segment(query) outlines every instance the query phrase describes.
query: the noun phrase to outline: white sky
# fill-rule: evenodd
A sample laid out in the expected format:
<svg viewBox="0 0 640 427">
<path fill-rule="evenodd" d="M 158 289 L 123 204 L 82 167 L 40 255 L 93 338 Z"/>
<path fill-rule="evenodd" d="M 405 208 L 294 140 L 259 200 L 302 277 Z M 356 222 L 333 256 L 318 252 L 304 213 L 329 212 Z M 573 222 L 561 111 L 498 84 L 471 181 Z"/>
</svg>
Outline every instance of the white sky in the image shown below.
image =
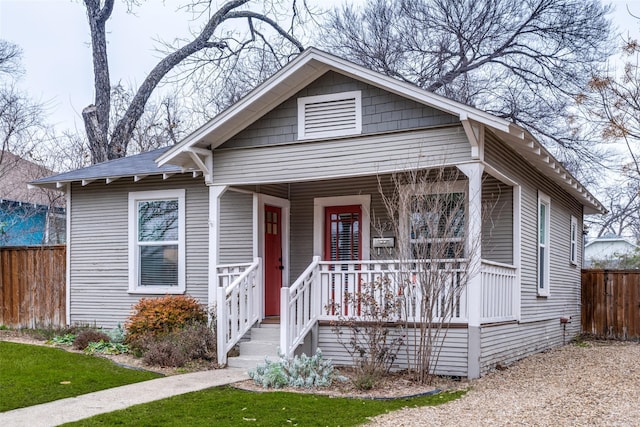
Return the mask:
<svg viewBox="0 0 640 427">
<path fill-rule="evenodd" d="M 23 49 L 23 66 L 26 73 L 20 84 L 34 99 L 47 103 L 50 121 L 60 129 L 73 128 L 83 129 L 80 113 L 85 106 L 93 102 L 92 69 L 89 31 L 82 0 L 0 0 L 0 38 L 16 43 Z M 108 44 L 112 84 L 121 80 L 126 83 L 138 84 L 160 58 L 154 50 L 154 38 L 169 40 L 187 34 L 191 15 L 177 10 L 178 0 L 148 0 L 135 10 L 136 15 L 127 14 L 122 1 L 116 0 L 113 16 L 108 23 Z M 620 30 L 638 35 L 640 24 L 626 12 L 627 6 L 635 15 L 640 16 L 640 0 L 617 0 L 611 2 L 616 9 L 612 18 Z M 340 0 L 313 0 L 312 3 L 327 6 Z"/>
</svg>

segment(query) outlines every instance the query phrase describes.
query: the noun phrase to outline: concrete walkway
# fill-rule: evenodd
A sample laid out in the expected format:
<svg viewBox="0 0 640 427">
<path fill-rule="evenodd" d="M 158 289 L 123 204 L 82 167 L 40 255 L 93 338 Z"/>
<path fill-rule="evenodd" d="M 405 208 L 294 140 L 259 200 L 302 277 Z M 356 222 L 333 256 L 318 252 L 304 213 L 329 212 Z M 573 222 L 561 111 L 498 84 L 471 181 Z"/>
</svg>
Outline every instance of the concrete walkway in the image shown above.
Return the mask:
<svg viewBox="0 0 640 427">
<path fill-rule="evenodd" d="M 228 368 L 216 370 L 204 371 L 166 377 L 123 386 L 33 406 L 0 413 L 0 426 L 15 427 L 23 426 L 36 427 L 54 426 L 90 417 L 95 415 L 123 409 L 128 407 L 194 391 L 241 381 L 249 378 L 245 369 L 235 368 Z"/>
</svg>

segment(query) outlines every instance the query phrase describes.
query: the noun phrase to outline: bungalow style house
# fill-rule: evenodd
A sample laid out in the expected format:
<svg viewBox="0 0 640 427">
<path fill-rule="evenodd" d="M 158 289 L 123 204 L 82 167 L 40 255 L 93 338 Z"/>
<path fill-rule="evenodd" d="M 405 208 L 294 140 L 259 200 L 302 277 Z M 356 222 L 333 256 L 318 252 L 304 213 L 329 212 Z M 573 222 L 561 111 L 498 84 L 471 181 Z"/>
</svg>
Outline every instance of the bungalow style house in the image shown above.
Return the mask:
<svg viewBox="0 0 640 427">
<path fill-rule="evenodd" d="M 404 270 L 412 280 L 390 280 L 398 296 L 416 284 L 415 266 L 400 249 L 450 239 L 466 248 L 454 258 L 444 255 L 430 264 L 456 291 L 436 373 L 476 378 L 494 367 L 561 344 L 580 332 L 581 233 L 584 214 L 603 213 L 603 207 L 528 131 L 503 119 L 383 75 L 311 47 L 237 103 L 174 146 L 38 180 L 32 184 L 65 190 L 68 202 L 68 321 L 112 327 L 125 320 L 140 297 L 188 293 L 216 310 L 219 362 L 227 362 L 227 351 L 267 320 L 277 325 L 275 339 L 284 355 L 319 348 L 338 364 L 350 362 L 350 357 L 338 342 L 331 325 L 338 312 L 357 318 L 359 307 L 344 307 L 344 312 L 328 308 L 365 283 L 396 276 Z M 395 222 L 420 223 L 439 222 L 443 211 L 416 215 L 412 201 L 399 216 L 388 213 L 382 193 L 394 193 L 391 177 L 410 171 L 427 176 L 437 170 L 454 177 L 450 191 L 464 206 L 455 212 L 458 226 L 454 238 L 419 232 L 396 232 Z M 415 185 L 411 190 L 415 195 L 425 191 Z M 467 272 L 461 281 L 460 268 Z"/>
</svg>

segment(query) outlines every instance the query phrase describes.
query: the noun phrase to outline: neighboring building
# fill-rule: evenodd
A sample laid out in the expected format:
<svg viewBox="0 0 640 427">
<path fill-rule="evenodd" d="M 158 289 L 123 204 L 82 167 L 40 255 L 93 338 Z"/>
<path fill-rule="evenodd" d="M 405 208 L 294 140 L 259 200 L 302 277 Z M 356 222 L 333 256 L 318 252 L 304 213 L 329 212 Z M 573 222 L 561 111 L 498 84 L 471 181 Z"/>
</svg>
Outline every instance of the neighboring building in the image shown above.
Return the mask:
<svg viewBox="0 0 640 427">
<path fill-rule="evenodd" d="M 188 293 L 217 310 L 219 360 L 225 363 L 228 350 L 258 322 L 280 319 L 279 345 L 285 354 L 318 347 L 338 364 L 352 360 L 337 341 L 329 323 L 337 317 L 327 307 L 363 282 L 393 276 L 411 263 L 402 262 L 399 248 L 430 241 L 432 235 L 391 234 L 391 226 L 378 233 L 375 226 L 396 223 L 387 213 L 378 186 L 393 194 L 388 177 L 397 172 L 458 171 L 449 199 L 463 201 L 465 207 L 456 213 L 461 235 L 450 242 L 478 242 L 477 246 L 467 243 L 465 259 L 438 259 L 438 273 L 450 279 L 450 290 L 462 290 L 453 303 L 455 307 L 436 373 L 474 378 L 497 366 L 561 344 L 580 332 L 580 293 L 583 214 L 605 212 L 601 204 L 526 130 L 506 120 L 401 82 L 315 49 L 310 48 L 252 92 L 173 147 L 101 164 L 35 181 L 34 185 L 64 189 L 70 201 L 68 321 L 113 327 L 124 320 L 140 297 Z M 427 222 L 442 216 L 439 211 L 418 217 L 410 211 L 398 221 Z M 461 265 L 470 268 L 465 288 L 457 272 Z M 416 282 L 393 282 L 403 289 L 415 290 Z M 422 195 L 417 187 L 410 194 Z"/>
<path fill-rule="evenodd" d="M 65 235 L 64 195 L 58 191 L 39 188 L 29 188 L 28 183 L 36 178 L 50 175 L 54 172 L 32 162 L 5 151 L 0 153 L 0 246 L 19 246 L 64 243 Z"/>
<path fill-rule="evenodd" d="M 606 236 L 604 237 L 599 237 L 589 241 L 585 244 L 584 265 L 585 268 L 615 268 L 619 266 L 622 258 L 633 254 L 640 250 L 639 246 L 633 243 L 626 238 L 618 236 Z"/>
</svg>

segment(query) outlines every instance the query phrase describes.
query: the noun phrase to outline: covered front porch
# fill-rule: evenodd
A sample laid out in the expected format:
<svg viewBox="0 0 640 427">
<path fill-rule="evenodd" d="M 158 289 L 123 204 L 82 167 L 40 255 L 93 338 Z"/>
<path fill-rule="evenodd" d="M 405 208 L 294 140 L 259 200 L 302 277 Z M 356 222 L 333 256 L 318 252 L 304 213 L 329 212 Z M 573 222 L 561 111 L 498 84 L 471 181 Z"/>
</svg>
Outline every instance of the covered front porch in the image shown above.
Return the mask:
<svg viewBox="0 0 640 427">
<path fill-rule="evenodd" d="M 435 321 L 443 320 L 468 331 L 470 359 L 481 350 L 473 341 L 481 325 L 514 321 L 519 318 L 520 304 L 519 256 L 519 187 L 492 170 L 487 172 L 480 164 L 459 167 L 464 173 L 456 186 L 464 197 L 464 256 L 413 259 L 398 253 L 402 237 L 384 225 L 391 221 L 380 195 L 381 188 L 379 176 L 256 186 L 212 187 L 210 200 L 219 219 L 211 234 L 219 249 L 211 258 L 216 260 L 210 291 L 210 301 L 216 301 L 219 362 L 225 363 L 229 351 L 255 325 L 267 318 L 280 321 L 280 352 L 289 357 L 302 348 L 314 350 L 318 345 L 318 326 L 334 321 L 359 318 L 362 308 L 344 303 L 348 296 L 360 292 L 368 284 L 385 281 L 395 298 L 403 300 L 403 312 L 398 314 L 398 321 L 413 322 L 425 321 L 423 300 L 438 301 L 431 306 L 429 316 Z M 343 225 L 332 223 L 331 216 L 336 213 L 338 218 L 348 218 L 351 243 L 345 247 L 335 242 Z M 426 277 L 437 277 L 442 286 L 435 290 L 422 284 Z M 235 212 L 233 217 L 226 215 L 227 210 Z"/>
</svg>

